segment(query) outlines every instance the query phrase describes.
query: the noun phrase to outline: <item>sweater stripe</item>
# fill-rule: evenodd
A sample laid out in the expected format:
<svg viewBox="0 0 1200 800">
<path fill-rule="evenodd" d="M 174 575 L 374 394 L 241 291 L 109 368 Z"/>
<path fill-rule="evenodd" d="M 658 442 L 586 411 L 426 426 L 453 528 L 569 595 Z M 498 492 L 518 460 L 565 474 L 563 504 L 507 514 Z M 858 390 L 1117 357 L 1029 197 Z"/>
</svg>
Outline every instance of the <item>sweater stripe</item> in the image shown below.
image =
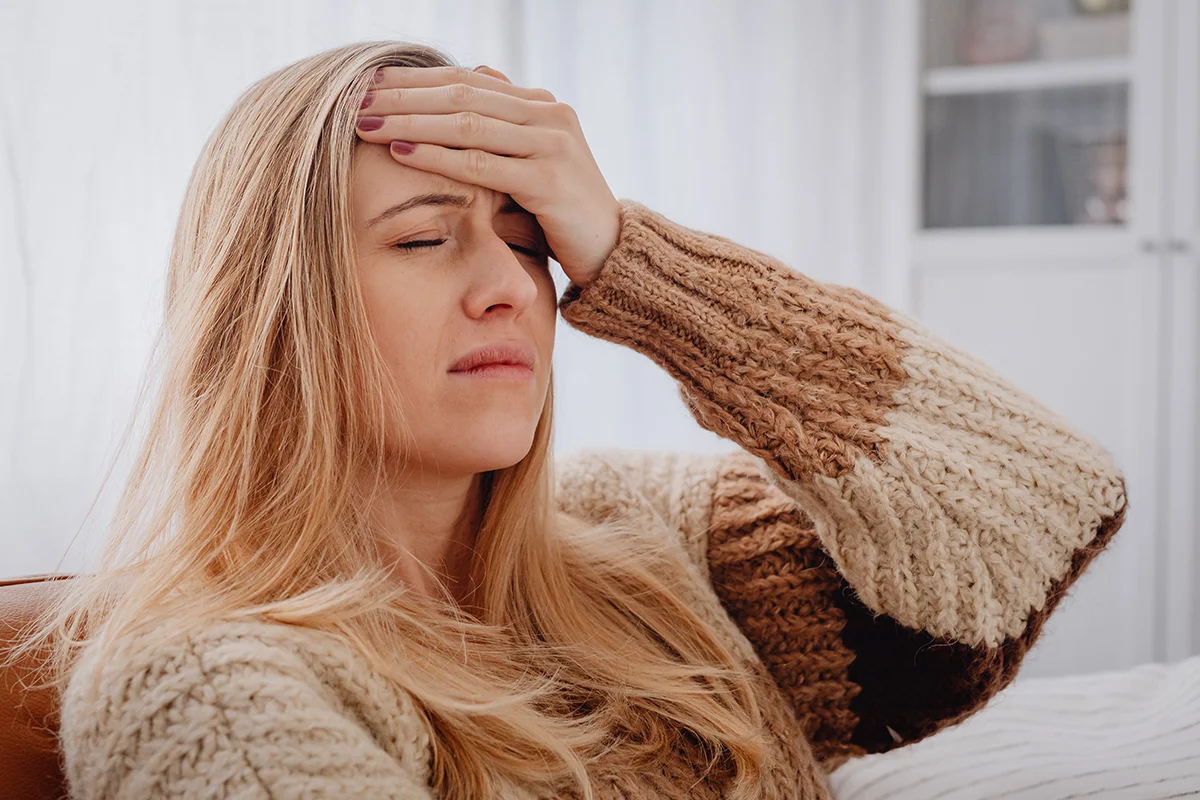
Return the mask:
<svg viewBox="0 0 1200 800">
<path fill-rule="evenodd" d="M 713 587 L 794 707 L 817 757 L 830 772 L 850 757 L 886 751 L 921 740 L 974 714 L 1014 679 L 1024 656 L 1041 635 L 1045 622 L 1089 563 L 1106 547 L 1123 522 L 1125 509 L 1104 521 L 1094 539 L 1074 552 L 1069 570 L 1052 584 L 1042 608 L 1031 613 L 1022 632 L 996 647 L 971 646 L 905 627 L 889 616 L 876 614 L 862 602 L 822 547 L 813 524 L 804 511 L 767 478 L 758 459 L 736 452 L 721 470 L 715 489 L 708 550 Z"/>
</svg>

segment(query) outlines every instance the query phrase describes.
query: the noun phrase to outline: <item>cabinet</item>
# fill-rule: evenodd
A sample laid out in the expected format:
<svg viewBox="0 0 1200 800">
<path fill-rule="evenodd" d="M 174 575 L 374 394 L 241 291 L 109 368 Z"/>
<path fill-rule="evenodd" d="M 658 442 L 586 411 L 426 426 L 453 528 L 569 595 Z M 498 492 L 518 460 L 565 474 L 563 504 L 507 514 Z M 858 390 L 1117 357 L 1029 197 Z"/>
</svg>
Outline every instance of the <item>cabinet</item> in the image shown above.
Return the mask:
<svg viewBox="0 0 1200 800">
<path fill-rule="evenodd" d="M 882 299 L 909 311 L 949 340 L 978 355 L 1112 450 L 1126 473 L 1131 503 L 1126 527 L 1068 595 L 1026 661 L 1023 677 L 1119 669 L 1149 661 L 1172 661 L 1200 652 L 1200 550 L 1197 546 L 1197 390 L 1200 218 L 1200 5 L 1192 0 L 1132 0 L 1116 11 L 1088 12 L 1085 0 L 917 0 L 882 7 L 880 164 L 882 238 L 879 293 Z"/>
</svg>

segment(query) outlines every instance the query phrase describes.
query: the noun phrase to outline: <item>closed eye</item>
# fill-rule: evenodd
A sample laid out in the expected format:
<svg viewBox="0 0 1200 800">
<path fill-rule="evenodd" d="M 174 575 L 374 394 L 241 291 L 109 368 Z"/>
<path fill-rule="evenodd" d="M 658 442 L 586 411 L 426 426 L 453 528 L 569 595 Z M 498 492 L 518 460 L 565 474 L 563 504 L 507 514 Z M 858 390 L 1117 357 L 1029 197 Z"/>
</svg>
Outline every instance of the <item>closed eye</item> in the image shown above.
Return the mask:
<svg viewBox="0 0 1200 800">
<path fill-rule="evenodd" d="M 428 247 L 435 247 L 445 243 L 446 240 L 415 240 L 407 242 L 399 243 L 393 246 L 402 249 L 412 249 Z M 535 257 L 545 257 L 547 254 L 531 248 L 528 248 L 513 244 L 509 244 L 511 248 Z"/>
</svg>

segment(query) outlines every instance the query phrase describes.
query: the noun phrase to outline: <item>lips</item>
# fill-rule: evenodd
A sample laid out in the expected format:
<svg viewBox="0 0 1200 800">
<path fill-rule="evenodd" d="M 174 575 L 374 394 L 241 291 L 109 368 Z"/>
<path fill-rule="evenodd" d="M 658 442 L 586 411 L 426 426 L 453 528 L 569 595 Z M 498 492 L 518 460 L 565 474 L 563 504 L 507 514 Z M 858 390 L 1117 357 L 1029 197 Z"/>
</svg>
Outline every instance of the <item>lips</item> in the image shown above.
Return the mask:
<svg viewBox="0 0 1200 800">
<path fill-rule="evenodd" d="M 532 370 L 536 359 L 535 349 L 528 343 L 520 340 L 508 340 L 492 343 L 473 350 L 462 357 L 450 367 L 449 372 L 460 372 L 491 364 L 503 364 L 524 366 Z"/>
</svg>

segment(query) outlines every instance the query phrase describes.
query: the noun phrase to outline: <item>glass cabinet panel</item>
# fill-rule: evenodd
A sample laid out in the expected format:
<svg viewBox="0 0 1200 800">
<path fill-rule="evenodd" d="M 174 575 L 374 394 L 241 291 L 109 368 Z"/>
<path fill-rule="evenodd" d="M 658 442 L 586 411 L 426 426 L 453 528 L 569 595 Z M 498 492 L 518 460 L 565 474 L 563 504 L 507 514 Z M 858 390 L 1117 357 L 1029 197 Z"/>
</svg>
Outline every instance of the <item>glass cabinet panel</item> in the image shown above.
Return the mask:
<svg viewBox="0 0 1200 800">
<path fill-rule="evenodd" d="M 1131 71 L 1129 36 L 1130 0 L 924 0 L 922 23 L 923 144 L 922 223 L 924 228 L 1048 225 L 1120 225 L 1127 219 L 1126 200 L 1129 87 Z"/>
</svg>

